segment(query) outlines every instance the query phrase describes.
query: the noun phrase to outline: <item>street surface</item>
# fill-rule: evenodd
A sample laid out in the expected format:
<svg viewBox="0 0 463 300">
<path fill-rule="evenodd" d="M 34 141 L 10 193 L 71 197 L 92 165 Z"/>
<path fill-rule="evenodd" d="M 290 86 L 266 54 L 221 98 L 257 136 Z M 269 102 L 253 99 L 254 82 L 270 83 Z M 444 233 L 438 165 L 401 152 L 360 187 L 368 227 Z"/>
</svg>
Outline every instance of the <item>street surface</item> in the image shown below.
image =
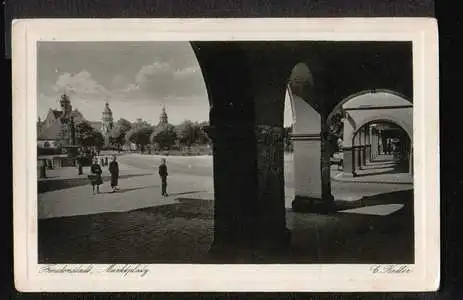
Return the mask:
<svg viewBox="0 0 463 300">
<path fill-rule="evenodd" d="M 213 200 L 213 168 L 211 156 L 188 157 L 184 156 L 167 157 L 168 171 L 168 189 L 169 197 L 160 197 L 160 181 L 157 171 L 157 167 L 160 162 L 160 156 L 134 154 L 119 155 L 120 173 L 121 178 L 119 182 L 121 191 L 117 193 L 110 193 L 109 180 L 109 173 L 106 167 L 102 168 L 107 179 L 100 188 L 101 194 L 92 196 L 92 189 L 87 179 L 88 167 L 84 171 L 84 175 L 77 176 L 74 167 L 56 171 L 67 174 L 60 177 L 56 176 L 46 180 L 58 179 L 62 177 L 80 177 L 80 183 L 75 186 L 39 194 L 39 218 L 48 218 L 117 211 L 123 211 L 174 202 L 179 195 L 197 198 Z M 393 192 L 404 191 L 412 189 L 412 184 L 387 184 L 380 182 L 357 182 L 332 180 L 332 193 L 336 200 L 355 201 L 364 197 Z M 285 204 L 287 208 L 291 208 L 291 203 L 294 198 L 294 180 L 292 155 L 285 155 Z M 332 174 L 334 179 L 339 172 L 333 167 Z M 389 175 L 382 175 L 386 178 Z"/>
<path fill-rule="evenodd" d="M 47 191 L 38 194 L 39 236 L 39 261 L 50 263 L 73 263 L 207 262 L 207 251 L 212 241 L 213 223 L 213 183 L 212 157 L 167 157 L 168 171 L 168 197 L 160 197 L 160 181 L 156 170 L 161 157 L 138 154 L 125 154 L 118 157 L 121 178 L 119 182 L 120 192 L 110 194 L 109 179 L 100 188 L 102 194 L 92 195 L 92 190 L 87 178 L 88 169 L 84 170 L 84 175 L 79 176 L 74 168 L 50 170 L 48 179 L 40 179 L 39 186 L 48 184 Z M 292 231 L 292 243 L 295 253 L 287 262 L 391 263 L 405 263 L 413 260 L 413 185 L 401 183 L 381 183 L 380 179 L 389 176 L 377 177 L 371 182 L 359 182 L 332 180 L 332 192 L 336 200 L 353 201 L 362 199 L 361 205 L 350 207 L 330 215 L 292 212 L 290 208 L 294 193 L 292 156 L 285 156 L 285 179 L 287 225 Z M 333 166 L 332 177 L 337 178 L 339 172 Z M 108 169 L 104 167 L 104 175 L 108 175 Z"/>
</svg>

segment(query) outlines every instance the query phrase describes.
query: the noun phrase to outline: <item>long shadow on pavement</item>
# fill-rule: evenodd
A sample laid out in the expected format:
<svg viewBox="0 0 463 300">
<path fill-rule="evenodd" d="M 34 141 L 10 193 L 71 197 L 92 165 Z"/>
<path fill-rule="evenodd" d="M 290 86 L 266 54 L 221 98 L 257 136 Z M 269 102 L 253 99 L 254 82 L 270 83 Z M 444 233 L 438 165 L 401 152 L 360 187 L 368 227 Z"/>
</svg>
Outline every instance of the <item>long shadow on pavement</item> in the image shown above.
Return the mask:
<svg viewBox="0 0 463 300">
<path fill-rule="evenodd" d="M 150 185 L 148 186 L 143 186 L 139 187 L 129 188 L 120 189 L 119 191 L 115 192 L 110 191 L 108 192 L 102 192 L 99 194 L 119 194 L 133 191 L 145 189 L 156 187 L 159 187 L 159 185 Z"/>
<path fill-rule="evenodd" d="M 191 191 L 181 192 L 173 193 L 169 193 L 169 196 L 177 196 L 189 194 L 195 194 L 205 192 L 209 192 L 206 190 L 199 190 L 195 191 Z M 183 201 L 181 200 L 185 198 L 179 198 L 176 200 Z"/>
<path fill-rule="evenodd" d="M 139 209 L 121 213 L 105 213 L 94 215 L 68 217 L 40 220 L 38 228 L 39 238 L 38 243 L 39 263 L 236 263 L 236 259 L 211 260 L 208 251 L 213 239 L 214 200 L 185 198 L 176 198 L 174 203 Z M 339 212 L 327 215 L 305 213 L 287 212 L 288 227 L 292 230 L 292 248 L 290 252 L 277 258 L 253 258 L 247 261 L 240 258 L 239 263 L 364 263 L 369 264 L 392 263 L 414 263 L 413 191 L 404 191 L 367 197 L 363 201 L 363 205 L 370 205 L 392 203 L 401 203 L 405 205 L 400 211 L 387 216 L 378 216 L 351 214 Z"/>
<path fill-rule="evenodd" d="M 178 203 L 156 206 L 145 208 L 138 209 L 130 211 L 131 212 L 141 213 L 153 215 L 161 215 L 168 218 L 180 218 L 191 219 L 212 220 L 214 216 L 213 212 L 214 208 L 214 201 L 212 200 L 199 199 L 185 198 L 177 198 Z M 191 194 L 195 192 L 190 192 L 187 194 Z M 195 193 L 202 192 L 199 191 Z"/>
<path fill-rule="evenodd" d="M 412 188 L 410 189 L 378 194 L 371 196 L 363 196 L 360 200 L 356 201 L 344 201 L 340 200 L 336 201 L 336 205 L 337 211 L 348 209 L 357 208 L 367 206 L 386 204 L 396 204 L 413 205 L 413 196 L 414 192 Z"/>
</svg>

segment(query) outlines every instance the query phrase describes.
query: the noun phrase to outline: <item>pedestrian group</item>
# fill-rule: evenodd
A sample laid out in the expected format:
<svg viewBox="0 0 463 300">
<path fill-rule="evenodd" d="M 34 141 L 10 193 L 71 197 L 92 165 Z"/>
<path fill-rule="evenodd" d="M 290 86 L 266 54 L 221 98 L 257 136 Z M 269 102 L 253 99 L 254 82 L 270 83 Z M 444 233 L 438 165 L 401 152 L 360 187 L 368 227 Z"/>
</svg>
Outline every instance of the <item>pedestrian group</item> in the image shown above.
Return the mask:
<svg viewBox="0 0 463 300">
<path fill-rule="evenodd" d="M 102 166 L 108 165 L 108 158 L 103 159 L 103 158 L 98 159 L 95 155 L 90 169 L 91 174 L 87 176 L 91 180 L 92 190 L 94 195 L 100 193 L 100 186 L 103 182 L 102 173 L 103 173 Z M 113 193 L 119 191 L 118 183 L 119 175 L 119 167 L 116 155 L 112 155 L 112 160 L 109 164 L 108 169 L 111 175 L 110 184 Z M 158 173 L 160 177 L 161 183 L 161 196 L 166 197 L 168 196 L 167 189 L 167 180 L 168 172 L 167 168 L 166 159 L 162 157 L 161 162 L 158 168 Z M 82 167 L 79 162 L 79 175 L 82 171 L 81 169 Z"/>
<path fill-rule="evenodd" d="M 107 157 L 104 159 L 100 158 L 101 166 L 97 157 L 94 157 L 93 162 L 90 169 L 91 173 L 88 177 L 89 177 L 92 186 L 93 194 L 99 194 L 99 187 L 103 182 L 101 165 L 108 165 L 108 161 Z M 112 155 L 112 160 L 109 164 L 108 168 L 111 175 L 110 185 L 113 193 L 119 191 L 118 185 L 119 173 L 119 168 L 117 160 L 116 155 Z"/>
</svg>

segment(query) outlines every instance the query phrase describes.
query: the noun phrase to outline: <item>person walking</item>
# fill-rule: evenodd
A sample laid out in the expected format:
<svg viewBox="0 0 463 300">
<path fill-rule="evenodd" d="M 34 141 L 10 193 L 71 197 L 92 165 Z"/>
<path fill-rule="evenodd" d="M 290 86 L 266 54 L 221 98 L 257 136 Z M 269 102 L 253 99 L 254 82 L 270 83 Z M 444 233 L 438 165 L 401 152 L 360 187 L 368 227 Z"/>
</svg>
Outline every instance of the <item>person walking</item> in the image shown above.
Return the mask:
<svg viewBox="0 0 463 300">
<path fill-rule="evenodd" d="M 113 191 L 111 192 L 115 192 L 119 190 L 118 186 L 119 168 L 116 156 L 117 155 L 113 155 L 112 160 L 109 164 L 109 171 L 111 175 L 111 182 L 110 180 L 111 187 Z"/>
<path fill-rule="evenodd" d="M 164 157 L 161 161 L 161 164 L 158 169 L 159 169 L 159 175 L 161 179 L 162 192 L 161 193 L 162 196 L 166 197 L 168 196 L 167 191 L 167 178 L 168 174 L 167 169 L 166 160 Z"/>
<path fill-rule="evenodd" d="M 101 167 L 98 163 L 98 158 L 95 158 L 91 167 L 91 173 L 92 173 L 89 177 L 91 181 L 93 192 L 94 196 L 95 194 L 95 186 L 97 195 L 99 192 L 99 186 L 103 183 L 102 178 L 102 171 Z"/>
<path fill-rule="evenodd" d="M 78 171 L 78 175 L 82 175 L 83 173 L 83 156 L 84 155 L 80 154 L 77 159 Z"/>
</svg>

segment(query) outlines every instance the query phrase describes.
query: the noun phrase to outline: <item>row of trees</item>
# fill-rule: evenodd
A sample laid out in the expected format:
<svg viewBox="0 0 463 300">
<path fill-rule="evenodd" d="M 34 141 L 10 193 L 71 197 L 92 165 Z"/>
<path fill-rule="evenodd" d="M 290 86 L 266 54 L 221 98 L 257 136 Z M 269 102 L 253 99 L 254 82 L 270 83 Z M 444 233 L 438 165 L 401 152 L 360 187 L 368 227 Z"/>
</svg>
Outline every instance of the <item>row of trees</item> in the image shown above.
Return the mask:
<svg viewBox="0 0 463 300">
<path fill-rule="evenodd" d="M 139 120 L 133 124 L 124 119 L 120 119 L 115 125 L 110 134 L 110 143 L 118 147 L 130 142 L 135 144 L 143 151 L 148 145 L 152 145 L 156 150 L 169 150 L 175 147 L 185 147 L 189 148 L 193 145 L 206 145 L 210 143 L 210 138 L 207 136 L 208 122 L 194 122 L 187 120 L 176 126 L 169 124 L 162 124 L 158 126 L 153 126 L 144 121 Z"/>
<path fill-rule="evenodd" d="M 185 147 L 189 148 L 193 145 L 206 145 L 210 144 L 210 139 L 207 134 L 209 124 L 206 122 L 194 122 L 187 120 L 176 126 L 169 124 L 163 124 L 159 126 L 153 126 L 147 122 L 142 120 L 138 120 L 133 123 L 124 119 L 120 119 L 115 125 L 110 133 L 110 143 L 119 148 L 130 142 L 135 144 L 143 151 L 148 145 L 152 145 L 156 150 L 169 150 L 176 147 Z M 95 146 L 102 147 L 104 143 L 104 139 L 103 135 L 92 127 L 89 123 L 84 122 L 77 125 L 76 128 L 78 143 L 85 147 Z M 330 147 L 334 151 L 339 151 L 338 146 L 338 139 L 342 138 L 342 114 L 335 114 L 332 119 L 329 129 L 328 136 Z M 284 145 L 286 151 L 293 151 L 293 145 L 290 136 L 294 127 L 290 126 L 284 128 Z"/>
</svg>

